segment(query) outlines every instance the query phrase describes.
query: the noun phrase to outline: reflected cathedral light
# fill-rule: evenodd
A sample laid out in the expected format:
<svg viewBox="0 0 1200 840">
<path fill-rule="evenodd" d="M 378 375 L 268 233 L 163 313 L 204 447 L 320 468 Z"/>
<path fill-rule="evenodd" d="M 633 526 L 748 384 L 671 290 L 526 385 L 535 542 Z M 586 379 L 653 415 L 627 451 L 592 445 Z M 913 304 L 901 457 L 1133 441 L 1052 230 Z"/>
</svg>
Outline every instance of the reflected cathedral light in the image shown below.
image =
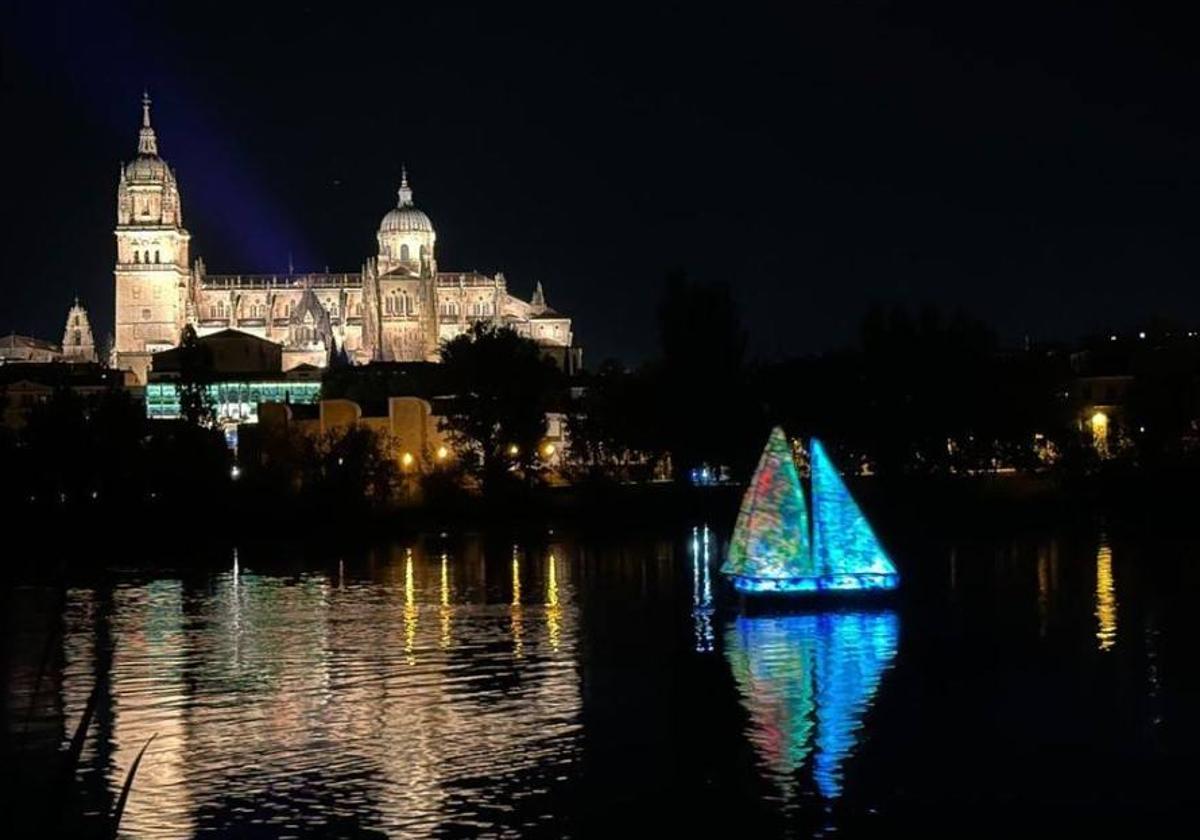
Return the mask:
<svg viewBox="0 0 1200 840">
<path fill-rule="evenodd" d="M 808 765 L 821 797 L 832 800 L 842 794 L 844 764 L 858 743 L 864 715 L 872 701 L 886 670 L 890 668 L 898 648 L 899 619 L 895 612 L 836 612 L 757 617 L 740 616 L 726 627 L 725 652 L 743 704 L 751 718 L 748 735 L 768 775 L 776 782 L 785 801 L 793 801 L 798 770 Z"/>
<path fill-rule="evenodd" d="M 511 572 L 512 576 L 512 599 L 510 609 L 511 632 L 513 641 L 513 651 L 516 658 L 522 658 L 524 653 L 523 614 L 523 608 L 521 602 L 521 591 L 519 549 L 518 545 L 513 545 L 512 552 Z"/>
<path fill-rule="evenodd" d="M 548 555 L 547 564 L 547 603 L 546 608 L 548 637 L 552 648 L 556 653 L 560 650 L 561 636 L 561 611 L 557 578 L 557 568 L 558 560 L 552 550 Z"/>
<path fill-rule="evenodd" d="M 99 710 L 84 755 L 95 811 L 107 812 L 138 749 L 157 732 L 141 764 L 121 827 L 123 836 L 175 838 L 207 833 L 232 837 L 253 818 L 261 836 L 329 834 L 330 820 L 353 820 L 368 833 L 407 837 L 452 819 L 475 825 L 516 808 L 544 814 L 547 792 L 576 771 L 582 700 L 576 661 L 577 608 L 572 600 L 571 564 L 556 552 L 544 582 L 550 631 L 524 640 L 520 681 L 504 680 L 514 667 L 508 627 L 486 600 L 483 571 L 446 554 L 426 555 L 419 547 L 386 552 L 372 572 L 338 581 L 341 566 L 273 577 L 260 571 L 248 550 L 237 552 L 207 585 L 193 586 L 174 578 L 122 584 L 100 602 L 90 590 L 67 590 L 62 643 L 63 674 L 57 690 L 67 739 L 87 703 L 99 668 L 111 676 L 111 715 Z M 93 651 L 109 627 L 120 636 L 110 666 Z M 440 610 L 442 621 L 420 621 L 420 610 Z M 478 546 L 466 546 L 464 557 L 479 556 Z"/>
<path fill-rule="evenodd" d="M 441 648 L 447 648 L 451 645 L 452 637 L 451 625 L 452 621 L 452 610 L 450 598 L 449 565 L 448 555 L 444 551 L 440 557 L 440 604 L 439 611 L 441 632 L 439 638 Z"/>
<path fill-rule="evenodd" d="M 408 548 L 405 555 L 404 612 L 405 645 L 404 649 L 410 665 L 415 663 L 415 640 L 417 628 L 418 610 L 415 600 L 415 589 L 412 548 Z"/>
<path fill-rule="evenodd" d="M 1113 649 L 1117 638 L 1117 602 L 1115 582 L 1112 563 L 1112 551 L 1106 537 L 1102 535 L 1097 549 L 1096 568 L 1095 614 L 1098 624 L 1096 634 L 1099 650 L 1103 652 Z"/>
</svg>

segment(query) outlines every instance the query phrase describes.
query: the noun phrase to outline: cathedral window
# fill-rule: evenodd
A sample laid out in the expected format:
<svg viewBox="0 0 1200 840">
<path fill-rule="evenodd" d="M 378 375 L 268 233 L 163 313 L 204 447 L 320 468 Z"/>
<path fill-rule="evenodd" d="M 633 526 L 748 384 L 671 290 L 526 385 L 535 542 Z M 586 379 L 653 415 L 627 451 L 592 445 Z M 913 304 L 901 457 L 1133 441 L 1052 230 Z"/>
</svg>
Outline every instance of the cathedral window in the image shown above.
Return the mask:
<svg viewBox="0 0 1200 840">
<path fill-rule="evenodd" d="M 144 251 L 143 261 L 148 264 L 150 263 L 150 253 L 148 249 Z"/>
<path fill-rule="evenodd" d="M 156 264 L 160 263 L 160 251 L 156 249 L 154 253 L 154 261 Z"/>
<path fill-rule="evenodd" d="M 73 344 L 77 346 L 82 344 L 81 337 L 81 331 L 75 330 L 73 334 Z"/>
<path fill-rule="evenodd" d="M 133 258 L 134 263 L 140 263 L 140 252 L 139 252 L 135 250 L 133 253 L 134 260 Z"/>
</svg>

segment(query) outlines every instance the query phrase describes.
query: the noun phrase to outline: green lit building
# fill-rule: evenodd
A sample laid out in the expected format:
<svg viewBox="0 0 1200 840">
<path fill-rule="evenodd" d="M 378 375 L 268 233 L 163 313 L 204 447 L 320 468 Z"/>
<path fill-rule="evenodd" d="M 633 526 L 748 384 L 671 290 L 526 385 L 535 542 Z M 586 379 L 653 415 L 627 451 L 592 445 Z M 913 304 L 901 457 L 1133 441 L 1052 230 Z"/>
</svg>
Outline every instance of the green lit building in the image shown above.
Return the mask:
<svg viewBox="0 0 1200 840">
<path fill-rule="evenodd" d="M 304 363 L 287 371 L 282 371 L 282 345 L 231 328 L 196 339 L 196 363 L 203 377 L 219 423 L 226 426 L 258 422 L 258 405 L 265 402 L 300 404 L 316 404 L 319 400 L 321 385 L 321 369 Z M 180 380 L 183 368 L 183 348 L 177 347 L 154 354 L 145 392 L 146 415 L 153 419 L 174 419 L 180 416 Z"/>
<path fill-rule="evenodd" d="M 219 423 L 258 423 L 258 404 L 264 402 L 300 404 L 314 404 L 318 402 L 321 385 L 320 381 L 268 381 L 264 380 L 214 382 L 206 386 Z M 152 419 L 172 419 L 180 417 L 179 386 L 174 382 L 149 382 L 145 388 L 146 415 Z"/>
</svg>

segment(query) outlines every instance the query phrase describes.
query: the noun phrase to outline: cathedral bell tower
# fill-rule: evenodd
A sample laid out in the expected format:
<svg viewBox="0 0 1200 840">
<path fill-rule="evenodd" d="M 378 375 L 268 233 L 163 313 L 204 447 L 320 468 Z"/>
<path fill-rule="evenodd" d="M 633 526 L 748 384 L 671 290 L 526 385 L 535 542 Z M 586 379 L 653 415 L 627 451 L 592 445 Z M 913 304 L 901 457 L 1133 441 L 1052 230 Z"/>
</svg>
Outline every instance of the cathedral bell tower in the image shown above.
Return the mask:
<svg viewBox="0 0 1200 840">
<path fill-rule="evenodd" d="M 189 234 L 183 227 L 179 191 L 174 173 L 159 156 L 155 131 L 151 124 L 149 95 L 143 95 L 137 158 L 120 168 L 117 208 L 115 286 L 115 346 L 117 367 L 132 370 L 144 384 L 152 353 L 177 345 L 186 318 L 186 305 L 189 277 Z"/>
</svg>

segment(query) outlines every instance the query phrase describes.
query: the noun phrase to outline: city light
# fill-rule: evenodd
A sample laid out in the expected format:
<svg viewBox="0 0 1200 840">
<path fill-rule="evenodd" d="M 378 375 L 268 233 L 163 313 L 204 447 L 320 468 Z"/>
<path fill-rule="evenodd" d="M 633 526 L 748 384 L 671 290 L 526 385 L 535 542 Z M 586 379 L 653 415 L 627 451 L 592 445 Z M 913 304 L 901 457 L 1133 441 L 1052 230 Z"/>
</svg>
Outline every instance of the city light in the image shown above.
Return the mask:
<svg viewBox="0 0 1200 840">
<path fill-rule="evenodd" d="M 446 446 L 439 446 L 435 453 L 437 460 L 444 460 L 448 457 L 449 451 Z"/>
<path fill-rule="evenodd" d="M 547 443 L 543 445 L 541 452 L 543 458 L 550 458 L 556 453 L 556 447 L 551 443 Z"/>
<path fill-rule="evenodd" d="M 401 459 L 402 465 L 406 468 L 411 467 L 414 461 L 413 455 L 409 452 L 403 452 Z"/>
<path fill-rule="evenodd" d="M 515 457 L 520 454 L 520 447 L 516 444 L 511 444 L 508 448 L 508 453 L 510 456 Z"/>
</svg>

